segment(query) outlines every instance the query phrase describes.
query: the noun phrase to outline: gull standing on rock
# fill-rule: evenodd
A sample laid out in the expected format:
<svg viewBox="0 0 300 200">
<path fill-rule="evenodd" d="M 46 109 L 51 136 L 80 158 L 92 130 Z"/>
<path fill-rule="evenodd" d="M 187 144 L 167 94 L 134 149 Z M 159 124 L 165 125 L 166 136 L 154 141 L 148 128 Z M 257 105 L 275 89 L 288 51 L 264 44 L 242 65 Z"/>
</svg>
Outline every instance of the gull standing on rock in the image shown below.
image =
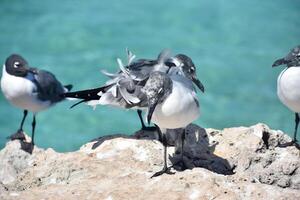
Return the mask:
<svg viewBox="0 0 300 200">
<path fill-rule="evenodd" d="M 151 69 L 149 73 L 146 73 L 145 78 L 137 82 L 137 78 L 144 77 L 134 71 L 124 68 L 122 64 L 119 65 L 122 72 L 115 76 L 111 75 L 112 80 L 107 82 L 105 86 L 99 88 L 87 90 L 65 93 L 64 97 L 84 99 L 80 102 L 85 102 L 89 105 L 93 106 L 100 105 L 109 105 L 127 109 L 132 109 L 147 110 L 147 123 L 153 122 L 159 130 L 160 140 L 163 144 L 164 148 L 164 166 L 162 170 L 154 174 L 153 177 L 158 176 L 164 173 L 170 173 L 170 168 L 167 167 L 167 150 L 166 129 L 173 129 L 182 128 L 182 143 L 181 148 L 183 148 L 185 133 L 185 127 L 197 119 L 200 113 L 199 108 L 199 104 L 193 83 L 198 86 L 201 91 L 204 92 L 204 87 L 200 81 L 196 78 L 196 69 L 192 60 L 187 56 L 183 54 L 179 54 L 165 60 L 165 64 L 161 66 L 168 68 L 162 70 L 161 68 L 155 70 Z M 181 163 L 184 168 L 183 155 L 183 149 L 181 152 Z"/>
<path fill-rule="evenodd" d="M 143 86 L 149 77 L 150 73 L 154 71 L 160 71 L 165 72 L 175 64 L 168 62 L 170 55 L 170 50 L 164 50 L 158 55 L 157 59 L 142 59 L 134 60 L 136 56 L 131 52 L 127 49 L 128 63 L 125 67 L 122 61 L 118 57 L 117 61 L 120 68 L 119 72 L 114 74 L 103 71 L 101 72 L 111 79 L 103 86 L 98 88 L 79 91 L 64 94 L 66 98 L 67 97 L 77 98 L 83 100 L 71 106 L 73 107 L 81 103 L 85 102 L 89 105 L 94 106 L 99 105 L 109 105 L 124 108 L 132 108 L 136 109 L 142 125 L 142 130 L 156 130 L 156 127 L 148 127 L 146 126 L 142 117 L 142 108 L 138 108 L 138 104 L 142 107 L 146 107 L 141 105 L 140 104 L 142 101 L 138 99 L 139 95 L 141 94 L 140 90 Z"/>
<path fill-rule="evenodd" d="M 183 146 L 186 126 L 198 118 L 200 114 L 200 106 L 193 83 L 197 85 L 202 92 L 204 92 L 204 85 L 196 78 L 196 69 L 191 59 L 185 55 L 179 54 L 172 59 L 176 67 L 171 67 L 168 73 L 156 72 L 151 73 L 149 79 L 141 91 L 146 94 L 148 102 L 148 109 L 147 118 L 148 124 L 151 120 L 157 127 L 164 147 L 164 165 L 162 170 L 155 173 L 152 177 L 156 177 L 165 173 L 171 174 L 170 170 L 167 166 L 167 140 L 166 135 L 167 129 L 175 129 L 182 128 L 183 131 L 181 135 L 182 139 L 181 150 L 181 165 L 185 167 L 183 159 Z"/>
<path fill-rule="evenodd" d="M 271 67 L 275 67 L 281 65 L 286 65 L 286 67 L 280 74 L 277 81 L 277 93 L 279 98 L 282 103 L 295 113 L 295 126 L 293 139 L 291 143 L 285 144 L 286 146 L 290 145 L 294 145 L 298 148 L 300 148 L 299 144 L 297 142 L 297 131 L 299 122 L 300 102 L 300 45 L 291 50 L 288 55 L 283 58 L 276 60 Z"/>
<path fill-rule="evenodd" d="M 199 108 L 199 104 L 193 83 L 198 86 L 201 91 L 204 92 L 204 87 L 201 82 L 197 79 L 195 66 L 191 59 L 187 56 L 182 54 L 178 54 L 165 60 L 166 64 L 161 67 L 151 71 L 146 74 L 145 78 L 140 81 L 135 80 L 137 77 L 141 77 L 141 75 L 136 76 L 136 73 L 123 67 L 122 63 L 120 66 L 122 73 L 119 73 L 115 76 L 111 76 L 112 80 L 107 82 L 105 86 L 94 89 L 65 93 L 64 97 L 83 99 L 81 102 L 85 102 L 89 105 L 93 106 L 100 105 L 109 105 L 127 109 L 132 109 L 147 110 L 147 123 L 153 122 L 159 130 L 160 140 L 164 146 L 164 168 L 152 176 L 158 176 L 164 173 L 170 173 L 166 160 L 167 150 L 166 129 L 172 129 L 183 128 L 182 139 L 182 150 L 183 148 L 184 138 L 185 134 L 184 130 L 187 125 L 197 119 L 200 113 Z M 184 168 L 183 155 L 183 149 L 181 152 L 181 163 Z"/>
<path fill-rule="evenodd" d="M 25 140 L 25 136 L 23 130 L 23 125 L 27 115 L 29 111 L 33 113 L 32 130 L 32 138 L 31 143 L 21 142 L 21 148 L 27 152 L 32 153 L 34 146 L 34 137 L 36 122 L 36 114 L 41 111 L 46 109 L 65 99 L 65 98 L 61 96 L 64 93 L 71 90 L 72 86 L 70 85 L 64 86 L 57 80 L 53 74 L 47 71 L 29 67 L 27 62 L 24 58 L 17 54 L 13 54 L 7 58 L 3 68 L 1 80 L 1 88 L 4 95 L 7 100 L 13 105 L 24 110 L 23 114 L 23 118 L 21 122 L 19 130 L 9 138 L 13 139 L 12 140 L 16 139 Z"/>
</svg>

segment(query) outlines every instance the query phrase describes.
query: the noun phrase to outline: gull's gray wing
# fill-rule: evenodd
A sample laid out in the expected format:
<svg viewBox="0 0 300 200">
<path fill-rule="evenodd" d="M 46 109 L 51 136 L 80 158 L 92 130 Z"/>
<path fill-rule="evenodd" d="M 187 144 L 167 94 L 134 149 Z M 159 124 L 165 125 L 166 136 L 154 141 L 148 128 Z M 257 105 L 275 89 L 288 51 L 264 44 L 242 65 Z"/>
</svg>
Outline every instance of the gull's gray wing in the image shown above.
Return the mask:
<svg viewBox="0 0 300 200">
<path fill-rule="evenodd" d="M 140 59 L 136 61 L 131 62 L 130 65 L 127 66 L 127 68 L 132 78 L 138 81 L 142 81 L 146 79 L 150 76 L 150 73 L 154 71 L 156 66 L 159 65 L 164 65 L 165 62 L 171 57 L 171 53 L 170 50 L 166 49 L 165 49 L 161 51 L 157 58 L 158 59 Z"/>
<path fill-rule="evenodd" d="M 164 65 L 164 63 L 170 56 L 170 52 L 167 50 L 163 50 L 158 56 L 157 60 L 145 59 L 140 59 L 136 61 L 133 61 L 131 52 L 128 53 L 129 61 L 129 65 L 123 68 L 122 63 L 119 64 L 122 68 L 118 76 L 112 79 L 116 84 L 115 88 L 113 88 L 108 100 L 105 96 L 102 100 L 106 100 L 105 105 L 112 101 L 116 105 L 127 108 L 138 107 L 145 107 L 149 106 L 149 101 L 153 101 L 150 90 L 160 89 L 159 88 L 161 85 L 164 95 L 168 94 L 167 87 L 171 87 L 171 80 L 165 73 L 161 72 L 154 73 L 153 71 L 157 70 L 156 66 L 160 65 Z M 145 93 L 141 90 L 143 89 L 149 93 Z M 158 92 L 153 92 L 156 94 Z M 151 79 L 148 78 L 151 77 Z"/>
<path fill-rule="evenodd" d="M 162 50 L 164 51 L 161 51 L 157 58 L 158 59 L 142 59 L 134 60 L 135 56 L 133 53 L 128 50 L 127 51 L 128 59 L 128 63 L 125 67 L 125 64 L 124 66 L 121 59 L 117 59 L 120 69 L 121 70 L 116 73 L 109 73 L 105 71 L 101 72 L 110 78 L 110 80 L 105 84 L 111 84 L 115 83 L 120 80 L 123 76 L 127 77 L 130 76 L 133 80 L 138 81 L 144 81 L 149 78 L 150 73 L 156 70 L 162 69 L 164 65 L 167 68 L 163 69 L 167 71 L 169 67 L 166 66 L 165 63 L 171 56 L 170 50 L 166 49 Z"/>
<path fill-rule="evenodd" d="M 289 67 L 295 66 L 299 66 L 300 64 L 300 45 L 296 46 L 295 48 L 291 49 L 291 51 L 283 58 L 277 60 L 273 63 L 272 67 L 274 67 L 285 64 Z"/>
<path fill-rule="evenodd" d="M 61 96 L 65 91 L 66 93 L 64 86 L 56 79 L 55 75 L 50 72 L 43 70 L 37 70 L 36 68 L 33 81 L 36 86 L 37 90 L 35 91 L 37 94 L 38 99 L 42 101 L 50 101 L 53 103 L 59 102 L 65 98 Z"/>
<path fill-rule="evenodd" d="M 154 67 L 154 66 L 158 64 L 157 60 L 144 59 L 140 59 L 132 62 L 126 66 L 116 73 L 110 73 L 104 70 L 102 70 L 102 73 L 111 79 L 105 83 L 108 84 L 106 85 L 112 84 L 117 82 L 124 77 L 130 76 L 133 80 L 138 81 L 142 81 L 148 78 L 150 73 L 153 71 Z"/>
<path fill-rule="evenodd" d="M 130 108 L 137 107 L 141 108 L 147 106 L 147 99 L 146 95 L 142 92 L 141 91 L 144 85 L 131 79 L 130 77 L 123 77 L 114 85 L 107 91 L 105 93 L 99 94 L 100 98 L 99 103 L 103 105 L 110 105 L 125 108 Z"/>
<path fill-rule="evenodd" d="M 171 78 L 166 74 L 161 72 L 156 71 L 151 73 L 145 85 L 142 89 L 142 92 L 146 95 L 148 103 L 148 114 L 147 119 L 148 123 L 150 123 L 152 116 L 153 113 L 157 104 L 162 103 L 169 95 L 172 91 L 173 85 Z"/>
<path fill-rule="evenodd" d="M 122 62 L 121 59 L 117 59 L 120 69 L 120 71 L 116 73 L 110 73 L 103 71 L 101 71 L 111 79 L 105 83 L 104 87 L 109 86 L 104 90 L 100 90 L 95 97 L 99 97 L 98 101 L 93 101 L 89 102 L 89 98 L 85 98 L 89 105 L 94 106 L 99 104 L 104 105 L 110 105 L 125 108 L 132 108 L 136 107 L 140 108 L 144 108 L 148 106 L 148 100 L 146 94 L 141 91 L 145 85 L 150 75 L 156 68 L 156 66 L 159 67 L 163 66 L 165 61 L 171 56 L 167 51 L 162 51 L 156 60 L 150 59 L 141 59 L 134 61 L 135 56 L 129 51 L 127 51 L 128 59 L 128 63 L 125 67 Z M 80 98 L 78 94 L 86 94 L 90 95 L 90 90 L 80 91 L 66 94 L 71 97 Z M 97 98 L 93 98 L 92 100 L 97 100 Z M 99 91 L 97 90 L 93 90 L 93 91 Z"/>
<path fill-rule="evenodd" d="M 140 81 L 147 79 L 152 71 L 154 70 L 154 66 L 158 64 L 158 61 L 156 60 L 144 59 L 140 59 L 138 60 L 133 62 L 125 68 L 129 71 L 131 77 L 135 80 Z"/>
</svg>

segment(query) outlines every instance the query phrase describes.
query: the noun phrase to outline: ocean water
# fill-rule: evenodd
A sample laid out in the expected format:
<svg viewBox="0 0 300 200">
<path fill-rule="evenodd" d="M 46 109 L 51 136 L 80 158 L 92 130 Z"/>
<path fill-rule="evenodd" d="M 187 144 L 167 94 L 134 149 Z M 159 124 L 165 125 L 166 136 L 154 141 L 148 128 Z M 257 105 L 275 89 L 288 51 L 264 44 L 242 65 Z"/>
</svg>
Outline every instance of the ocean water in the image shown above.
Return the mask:
<svg viewBox="0 0 300 200">
<path fill-rule="evenodd" d="M 126 46 L 139 57 L 155 58 L 162 49 L 169 48 L 175 53 L 184 53 L 190 56 L 196 65 L 198 76 L 207 88 L 205 94 L 198 93 L 201 105 L 201 116 L 195 123 L 206 128 L 210 127 L 219 129 L 235 126 L 249 126 L 262 121 L 274 129 L 280 129 L 291 135 L 294 127 L 294 114 L 280 103 L 276 95 L 276 80 L 282 68 L 271 68 L 273 61 L 283 56 L 293 47 L 300 44 L 300 1 L 288 0 L 256 0 L 248 1 L 202 0 L 178 1 L 156 0 L 148 1 L 126 0 L 121 1 L 111 0 L 91 0 L 87 1 L 71 0 L 62 1 L 56 0 L 47 1 L 29 0 L 0 0 L 0 60 L 2 64 L 11 53 L 19 53 L 27 59 L 30 65 L 52 71 L 62 83 L 74 85 L 74 90 L 84 89 L 101 85 L 108 79 L 100 73 L 101 68 L 113 72 L 117 70 L 116 57 L 126 58 L 125 50 Z M 104 135 L 122 133 L 129 134 L 140 128 L 138 117 L 134 111 L 126 111 L 108 107 L 99 107 L 95 110 L 83 105 L 70 110 L 71 102 L 65 102 L 37 115 L 36 145 L 46 148 L 50 147 L 62 152 L 75 150 L 85 143 L 97 137 Z M 16 131 L 22 117 L 22 111 L 9 105 L 1 92 L 0 97 L 0 149 L 5 145 L 6 137 Z M 31 115 L 26 120 L 25 132 L 31 133 Z"/>
</svg>

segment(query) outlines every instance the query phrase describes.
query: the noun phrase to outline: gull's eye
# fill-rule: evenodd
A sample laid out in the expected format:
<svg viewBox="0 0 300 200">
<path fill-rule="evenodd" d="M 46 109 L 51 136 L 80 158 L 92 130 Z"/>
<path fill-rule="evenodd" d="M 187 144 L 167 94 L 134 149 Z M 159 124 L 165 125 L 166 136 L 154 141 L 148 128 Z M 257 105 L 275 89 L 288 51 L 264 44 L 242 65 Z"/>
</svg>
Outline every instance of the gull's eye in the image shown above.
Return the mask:
<svg viewBox="0 0 300 200">
<path fill-rule="evenodd" d="M 175 67 L 176 65 L 172 62 L 167 61 L 166 63 L 165 61 L 165 65 L 169 67 Z"/>
<path fill-rule="evenodd" d="M 195 68 L 193 67 L 192 66 L 189 70 L 190 73 L 194 73 L 195 72 Z"/>
<path fill-rule="evenodd" d="M 21 64 L 19 62 L 15 62 L 14 64 L 14 68 L 16 68 L 20 67 Z"/>
</svg>

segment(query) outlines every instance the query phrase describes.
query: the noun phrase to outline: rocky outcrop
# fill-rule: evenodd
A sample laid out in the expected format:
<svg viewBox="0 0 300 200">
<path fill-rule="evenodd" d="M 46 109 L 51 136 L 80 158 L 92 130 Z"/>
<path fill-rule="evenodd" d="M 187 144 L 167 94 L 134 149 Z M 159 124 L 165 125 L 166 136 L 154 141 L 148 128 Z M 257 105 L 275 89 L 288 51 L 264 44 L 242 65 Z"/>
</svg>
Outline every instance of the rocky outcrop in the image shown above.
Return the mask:
<svg viewBox="0 0 300 200">
<path fill-rule="evenodd" d="M 58 153 L 51 149 L 44 150 L 36 147 L 31 155 L 21 150 L 19 141 L 8 142 L 5 148 L 0 151 L 0 199 L 105 199 L 109 200 L 122 199 L 269 199 L 300 199 L 300 150 L 293 146 L 281 148 L 282 144 L 289 142 L 291 138 L 279 131 L 270 130 L 265 124 L 258 124 L 251 127 L 230 128 L 222 130 L 204 129 L 192 124 L 186 129 L 186 139 L 184 145 L 184 163 L 189 169 L 182 171 L 176 164 L 180 157 L 181 143 L 180 130 L 168 132 L 168 139 L 169 166 L 174 165 L 173 170 L 176 174 L 150 178 L 155 172 L 161 169 L 163 163 L 162 156 L 162 146 L 157 139 L 157 133 L 139 131 L 132 136 L 120 135 L 102 137 L 82 146 L 77 152 L 63 153 Z"/>
</svg>

